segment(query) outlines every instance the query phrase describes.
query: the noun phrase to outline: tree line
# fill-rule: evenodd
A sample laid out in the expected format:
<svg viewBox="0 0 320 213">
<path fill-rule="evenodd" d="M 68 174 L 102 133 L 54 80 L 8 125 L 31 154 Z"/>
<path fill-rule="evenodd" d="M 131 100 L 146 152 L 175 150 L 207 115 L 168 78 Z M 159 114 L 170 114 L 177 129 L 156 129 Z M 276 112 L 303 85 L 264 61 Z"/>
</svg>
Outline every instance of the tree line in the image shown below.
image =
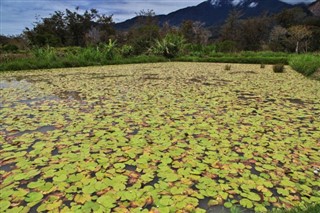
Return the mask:
<svg viewBox="0 0 320 213">
<path fill-rule="evenodd" d="M 183 39 L 184 42 L 196 48 L 206 45 L 214 45 L 216 51 L 226 52 L 249 51 L 257 51 L 266 50 L 288 52 L 307 52 L 320 50 L 320 17 L 313 16 L 307 11 L 302 8 L 296 8 L 288 9 L 278 14 L 274 15 L 263 14 L 259 17 L 247 18 L 243 18 L 241 11 L 234 10 L 230 12 L 228 17 L 222 26 L 209 27 L 205 27 L 204 23 L 189 20 L 185 20 L 180 26 L 172 26 L 168 23 L 165 23 L 160 26 L 153 10 L 141 11 L 137 14 L 137 18 L 135 24 L 129 29 L 125 31 L 116 30 L 112 16 L 101 14 L 95 9 L 87 10 L 82 13 L 77 8 L 73 11 L 67 9 L 64 11 L 55 11 L 50 17 L 38 19 L 32 28 L 26 28 L 22 35 L 13 37 L 0 36 L 0 43 L 2 51 L 14 51 L 34 47 L 42 47 L 46 46 L 55 47 L 77 46 L 82 47 L 95 46 L 108 43 L 109 40 L 116 41 L 118 46 L 122 47 L 125 52 L 129 55 L 136 55 L 148 53 L 153 46 L 165 45 L 176 36 Z M 166 38 L 169 41 L 159 42 Z"/>
</svg>

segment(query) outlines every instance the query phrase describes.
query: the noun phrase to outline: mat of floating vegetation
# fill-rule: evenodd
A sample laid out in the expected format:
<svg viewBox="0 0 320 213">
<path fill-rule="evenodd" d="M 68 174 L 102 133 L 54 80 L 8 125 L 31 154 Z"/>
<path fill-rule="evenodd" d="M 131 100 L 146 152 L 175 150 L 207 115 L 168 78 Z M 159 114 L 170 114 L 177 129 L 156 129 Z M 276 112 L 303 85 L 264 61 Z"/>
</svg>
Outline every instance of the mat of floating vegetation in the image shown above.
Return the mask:
<svg viewBox="0 0 320 213">
<path fill-rule="evenodd" d="M 289 69 L 282 75 L 275 74 L 270 67 L 260 71 L 259 65 L 232 65 L 239 72 L 255 71 L 255 75 L 235 75 L 230 72 L 224 72 L 224 64 L 194 63 L 163 63 L 159 64 L 129 65 L 5 73 L 0 74 L 0 212 L 7 212 L 159 212 L 227 212 L 236 206 L 243 212 L 265 212 L 274 208 L 288 208 L 320 202 L 320 82 L 307 79 Z"/>
</svg>

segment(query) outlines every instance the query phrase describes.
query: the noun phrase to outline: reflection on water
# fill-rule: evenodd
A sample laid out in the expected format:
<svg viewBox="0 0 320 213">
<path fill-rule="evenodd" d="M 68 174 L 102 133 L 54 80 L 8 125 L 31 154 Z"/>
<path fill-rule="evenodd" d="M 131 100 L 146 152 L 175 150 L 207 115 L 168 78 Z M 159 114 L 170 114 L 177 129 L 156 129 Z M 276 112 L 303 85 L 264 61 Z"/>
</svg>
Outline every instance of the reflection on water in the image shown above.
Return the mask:
<svg viewBox="0 0 320 213">
<path fill-rule="evenodd" d="M 12 171 L 16 164 L 14 163 L 7 163 L 9 164 L 2 165 L 0 166 L 0 170 L 7 172 Z"/>
<path fill-rule="evenodd" d="M 30 90 L 35 90 L 34 84 L 37 83 L 42 82 L 49 83 L 47 79 L 34 79 L 31 77 L 39 77 L 37 76 L 26 76 L 24 77 L 20 76 L 16 76 L 16 77 L 8 79 L 2 80 L 0 80 L 0 90 L 3 89 L 18 89 L 23 91 L 26 92 Z M 31 98 L 22 98 L 15 101 L 21 103 L 30 104 L 34 102 L 42 101 L 59 100 L 70 100 L 83 101 L 85 97 L 82 97 L 80 92 L 74 91 L 58 91 L 53 94 L 47 95 L 41 97 Z M 0 98 L 0 108 L 3 108 L 4 104 L 2 100 Z"/>
<path fill-rule="evenodd" d="M 6 80 L 0 80 L 0 89 L 13 88 L 21 89 L 25 89 L 25 90 L 30 88 L 32 85 L 31 83 L 25 80 L 17 81 L 19 80 L 13 79 L 10 79 Z"/>
<path fill-rule="evenodd" d="M 56 130 L 57 129 L 53 126 L 43 126 L 45 127 L 41 127 L 35 130 L 27 130 L 22 132 L 18 132 L 18 133 L 12 135 L 12 136 L 17 137 L 21 136 L 25 134 L 30 134 L 36 132 L 47 133 L 47 132 Z"/>
<path fill-rule="evenodd" d="M 76 91 L 63 91 L 59 93 L 56 93 L 56 94 L 60 99 L 64 99 L 73 100 L 81 101 L 84 99 L 81 97 L 81 93 Z"/>
<path fill-rule="evenodd" d="M 49 100 L 57 100 L 61 99 L 57 96 L 53 95 L 48 95 L 50 96 L 46 96 L 41 98 L 37 98 L 22 100 L 17 101 L 20 103 L 30 104 L 34 102 L 44 101 Z"/>
</svg>

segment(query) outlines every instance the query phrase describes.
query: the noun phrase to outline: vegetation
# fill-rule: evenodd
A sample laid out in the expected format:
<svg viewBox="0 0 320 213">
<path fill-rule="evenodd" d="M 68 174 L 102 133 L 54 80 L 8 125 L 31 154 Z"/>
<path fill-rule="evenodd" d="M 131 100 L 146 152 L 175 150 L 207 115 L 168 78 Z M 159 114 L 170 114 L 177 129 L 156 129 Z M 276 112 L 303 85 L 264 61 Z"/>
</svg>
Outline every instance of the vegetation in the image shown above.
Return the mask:
<svg viewBox="0 0 320 213">
<path fill-rule="evenodd" d="M 276 64 L 274 65 L 273 66 L 273 71 L 276 73 L 283 73 L 285 69 L 284 64 Z"/>
<path fill-rule="evenodd" d="M 231 69 L 231 65 L 225 65 L 224 69 L 227 71 L 230 71 Z"/>
<path fill-rule="evenodd" d="M 294 8 L 273 16 L 263 15 L 257 18 L 243 19 L 240 11 L 232 11 L 221 28 L 206 28 L 204 24 L 187 20 L 180 26 L 172 26 L 168 23 L 159 26 L 152 10 L 138 12 L 135 26 L 125 32 L 116 30 L 111 16 L 104 16 L 94 9 L 82 13 L 78 10 L 57 11 L 49 17 L 38 20 L 32 29 L 26 29 L 22 35 L 14 37 L 0 36 L 0 71 L 21 70 L 29 69 L 28 72 L 1 72 L 0 154 L 0 212 L 149 212 L 203 212 L 217 207 L 235 213 L 245 210 L 259 212 L 319 212 L 320 195 L 319 190 L 320 159 L 319 154 L 319 118 L 320 82 L 305 78 L 287 66 L 285 73 L 279 74 L 288 64 L 303 75 L 320 79 L 320 39 L 319 18 L 311 16 L 302 10 Z M 130 65 L 66 69 L 61 68 L 122 64 Z M 53 71 L 46 68 L 60 68 Z M 133 65 L 146 62 L 150 64 Z M 222 62 L 210 64 L 203 62 Z M 172 61 L 195 63 L 177 63 Z"/>
<path fill-rule="evenodd" d="M 317 69 L 318 71 L 320 67 L 320 55 L 304 54 L 302 55 L 294 55 L 294 56 L 290 58 L 289 63 L 292 68 L 306 76 L 311 76 L 316 73 Z"/>
<path fill-rule="evenodd" d="M 25 30 L 22 35 L 15 37 L 0 36 L 0 70 L 13 70 L 69 67 L 114 64 L 136 62 L 140 58 L 142 63 L 150 58 L 150 63 L 157 58 L 162 62 L 164 57 L 171 60 L 180 61 L 209 62 L 271 64 L 289 64 L 306 76 L 311 76 L 319 67 L 319 61 L 316 54 L 306 54 L 310 52 L 320 51 L 320 18 L 312 16 L 300 8 L 292 8 L 272 16 L 263 14 L 259 17 L 243 19 L 240 11 L 232 11 L 221 28 L 206 28 L 203 23 L 187 20 L 178 27 L 165 23 L 160 27 L 153 10 L 141 11 L 137 14 L 135 25 L 127 31 L 120 31 L 115 29 L 112 17 L 101 14 L 95 9 L 88 10 L 81 13 L 76 7 L 76 10 L 55 11 L 50 17 L 38 19 L 33 28 Z M 291 56 L 295 52 L 304 56 L 295 55 Z"/>
<path fill-rule="evenodd" d="M 174 58 L 178 56 L 183 49 L 184 47 L 184 42 L 185 42 L 183 37 L 179 35 L 173 34 L 167 34 L 165 38 L 160 41 L 158 39 L 153 47 L 152 52 L 157 55 L 161 55 L 167 58 Z"/>
<path fill-rule="evenodd" d="M 311 80 L 288 68 L 281 76 L 273 72 L 272 66 L 268 66 L 261 72 L 258 64 L 254 65 L 233 64 L 230 71 L 224 71 L 225 64 L 191 63 L 161 63 L 34 71 L 1 73 L 1 123 L 0 212 L 106 212 L 110 211 L 125 212 L 203 212 L 218 208 L 235 212 L 246 210 L 265 212 L 269 209 L 282 208 L 287 209 L 320 203 L 319 184 L 320 163 L 319 130 L 320 122 L 319 118 L 320 82 Z M 54 57 L 49 49 L 47 57 Z"/>
</svg>

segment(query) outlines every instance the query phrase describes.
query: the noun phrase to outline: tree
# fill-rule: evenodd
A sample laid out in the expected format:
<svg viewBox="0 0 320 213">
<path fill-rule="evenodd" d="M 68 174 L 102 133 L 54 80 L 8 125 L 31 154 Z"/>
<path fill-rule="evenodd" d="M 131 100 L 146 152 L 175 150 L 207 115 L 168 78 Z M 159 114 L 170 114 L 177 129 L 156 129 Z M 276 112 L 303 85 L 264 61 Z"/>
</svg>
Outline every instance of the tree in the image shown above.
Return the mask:
<svg viewBox="0 0 320 213">
<path fill-rule="evenodd" d="M 288 43 L 288 30 L 285 28 L 281 26 L 277 25 L 278 26 L 274 26 L 270 33 L 269 40 L 269 47 L 274 51 L 284 51 L 287 49 Z"/>
<path fill-rule="evenodd" d="M 204 27 L 204 23 L 198 22 L 194 22 L 190 20 L 187 20 L 182 23 L 180 27 L 180 32 L 184 37 L 188 43 L 199 44 L 204 45 L 208 44 L 209 39 L 211 35 L 211 32 Z"/>
<path fill-rule="evenodd" d="M 222 26 L 220 32 L 220 40 L 225 41 L 229 40 L 230 41 L 237 41 L 239 38 L 239 34 L 241 23 L 240 24 L 240 19 L 242 16 L 242 12 L 237 10 L 233 10 L 229 13 L 228 17 L 225 22 Z"/>
<path fill-rule="evenodd" d="M 153 10 L 149 10 L 145 11 L 143 10 L 138 13 L 137 14 L 137 20 L 134 26 L 132 27 L 127 35 L 129 43 L 133 46 L 134 50 L 134 54 L 138 55 L 144 53 L 149 50 L 152 46 L 154 44 L 155 40 L 160 38 L 160 31 L 155 14 Z"/>
<path fill-rule="evenodd" d="M 27 37 L 32 45 L 43 46 L 49 45 L 50 46 L 84 46 L 88 44 L 100 42 L 107 42 L 110 37 L 110 35 L 114 34 L 112 16 L 100 15 L 97 10 L 93 9 L 89 10 L 90 11 L 86 10 L 83 14 L 79 13 L 78 8 L 74 11 L 68 10 L 68 8 L 65 12 L 59 11 L 55 11 L 54 14 L 47 18 L 43 18 L 37 21 L 32 29 L 26 28 L 24 33 Z M 92 39 L 92 42 L 89 40 Z"/>
<path fill-rule="evenodd" d="M 303 8 L 299 7 L 295 7 L 297 8 L 293 8 L 285 10 L 276 15 L 275 18 L 278 24 L 284 27 L 288 28 L 292 26 L 301 24 L 303 21 L 307 16 L 307 15 Z"/>
<path fill-rule="evenodd" d="M 309 38 L 311 37 L 312 33 L 306 26 L 302 25 L 296 25 L 298 26 L 293 26 L 288 29 L 289 35 L 290 35 L 290 39 L 294 42 L 296 47 L 295 48 L 295 52 L 298 53 L 300 52 L 300 46 L 301 42 L 305 42 L 306 44 L 306 52 L 307 50 L 307 43 Z"/>
</svg>

